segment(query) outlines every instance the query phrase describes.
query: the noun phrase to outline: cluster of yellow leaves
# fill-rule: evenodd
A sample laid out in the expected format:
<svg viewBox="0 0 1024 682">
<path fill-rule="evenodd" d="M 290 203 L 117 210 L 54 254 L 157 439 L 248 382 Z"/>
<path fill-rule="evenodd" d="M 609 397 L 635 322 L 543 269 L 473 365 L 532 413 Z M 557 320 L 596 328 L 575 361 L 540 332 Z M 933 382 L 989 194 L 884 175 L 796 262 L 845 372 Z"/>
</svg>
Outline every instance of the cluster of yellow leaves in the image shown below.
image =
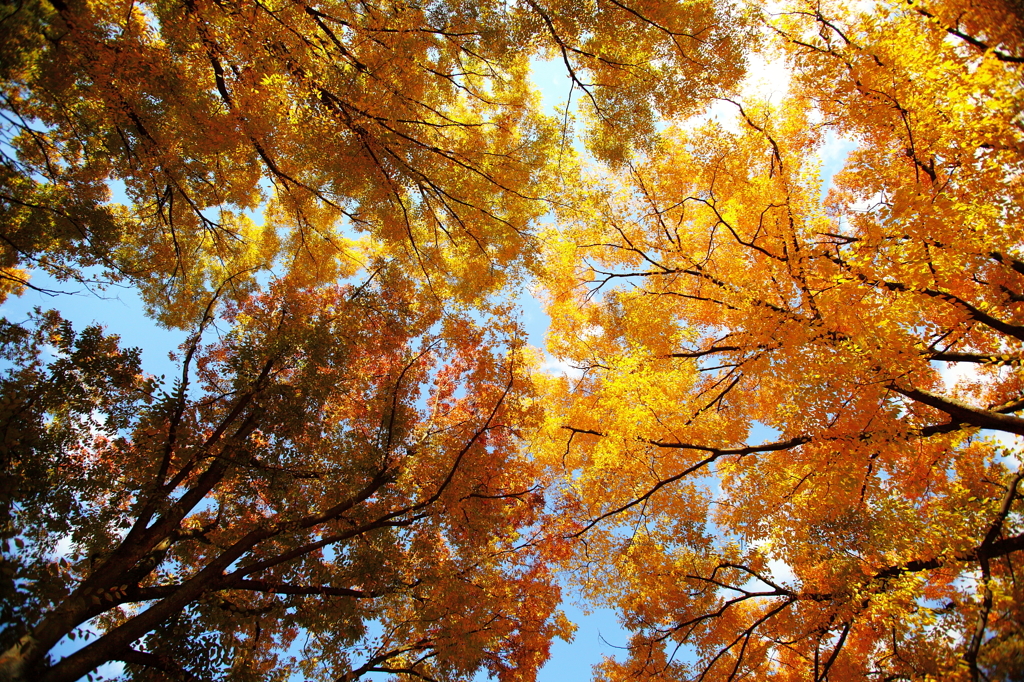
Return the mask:
<svg viewBox="0 0 1024 682">
<path fill-rule="evenodd" d="M 1012 679 L 1020 671 L 1019 552 L 1024 548 L 1019 490 L 1021 458 L 976 435 L 980 428 L 1024 436 L 1020 356 L 1024 349 L 1024 254 L 1021 250 L 1024 155 L 1021 18 L 1003 23 L 988 5 L 793 2 L 765 15 L 766 48 L 788 61 L 793 83 L 783 100 L 721 99 L 715 110 L 735 112 L 732 125 L 716 119 L 671 123 L 652 152 L 610 171 L 590 170 L 567 191 L 558 226 L 547 235 L 546 279 L 553 322 L 549 350 L 579 368 L 582 376 L 549 381 L 549 421 L 536 442 L 546 465 L 564 480 L 554 527 L 577 542 L 573 553 L 560 555 L 590 597 L 619 609 L 634 635 L 625 662 L 608 659 L 598 672 L 605 679 L 866 679 L 876 676 L 909 679 Z M 838 138 L 857 145 L 824 199 L 818 155 Z M 976 369 L 955 386 L 943 380 L 941 363 Z"/>
</svg>

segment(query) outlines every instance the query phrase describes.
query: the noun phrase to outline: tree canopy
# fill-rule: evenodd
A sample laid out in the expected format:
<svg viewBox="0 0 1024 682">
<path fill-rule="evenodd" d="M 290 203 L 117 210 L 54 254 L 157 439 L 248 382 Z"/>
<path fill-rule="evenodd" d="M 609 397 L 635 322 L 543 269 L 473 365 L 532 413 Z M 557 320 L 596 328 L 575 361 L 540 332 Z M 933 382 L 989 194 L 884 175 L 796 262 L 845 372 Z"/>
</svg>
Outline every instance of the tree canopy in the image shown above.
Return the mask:
<svg viewBox="0 0 1024 682">
<path fill-rule="evenodd" d="M 54 310 L 0 323 L 1 680 L 76 680 L 115 660 L 127 679 L 357 679 L 374 673 L 419 680 L 534 680 L 554 637 L 571 640 L 573 628 L 558 608 L 565 589 L 589 605 L 614 608 L 632 635 L 626 651 L 594 668 L 597 680 L 1018 680 L 1024 672 L 1024 502 L 1024 214 L 1024 10 L 1012 0 L 877 2 L 787 0 L 769 8 L 710 0 L 267 2 L 22 0 L 0 8 L 0 249 L 3 297 L 37 286 L 31 275 L 136 288 L 155 322 L 189 332 L 170 382 L 145 374 L 138 350 L 96 326 L 76 330 Z M 526 286 L 543 298 L 552 321 L 545 350 L 528 347 L 514 300 Z M 545 58 L 565 70 L 565 108 L 546 113 L 529 74 Z M 788 83 L 758 92 L 749 64 L 782 64 Z M 543 371 L 545 352 L 577 369 L 562 377 Z"/>
</svg>

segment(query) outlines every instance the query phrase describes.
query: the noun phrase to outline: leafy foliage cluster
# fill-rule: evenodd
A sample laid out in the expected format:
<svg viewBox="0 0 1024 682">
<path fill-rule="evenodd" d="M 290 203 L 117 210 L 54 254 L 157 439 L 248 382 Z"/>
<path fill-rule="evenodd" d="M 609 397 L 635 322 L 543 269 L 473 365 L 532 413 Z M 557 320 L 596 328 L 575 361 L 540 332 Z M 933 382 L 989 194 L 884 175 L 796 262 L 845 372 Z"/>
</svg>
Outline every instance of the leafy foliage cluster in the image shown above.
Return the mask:
<svg viewBox="0 0 1024 682">
<path fill-rule="evenodd" d="M 0 5 L 0 297 L 37 287 L 30 274 L 135 287 L 157 323 L 188 332 L 170 384 L 143 373 L 139 354 L 96 326 L 76 331 L 54 311 L 0 324 L 0 680 L 76 680 L 115 660 L 129 679 L 356 679 L 375 673 L 424 680 L 534 680 L 554 637 L 571 640 L 573 627 L 558 610 L 562 584 L 617 612 L 632 636 L 626 653 L 595 668 L 598 680 L 1019 680 L 1024 672 L 1024 506 L 1020 490 L 1024 467 L 1024 10 L 1012 0 L 881 2 L 787 0 L 770 9 L 710 0 L 468 1 L 21 0 Z M 525 285 L 542 295 L 552 320 L 546 351 L 578 368 L 573 377 L 545 374 L 541 351 L 528 347 L 512 301 Z M 547 114 L 529 74 L 539 58 L 564 67 L 570 107 Z M 762 97 L 745 76 L 748 62 L 785 63 L 789 83 Z M 853 149 L 836 175 L 822 178 L 822 159 L 840 140 Z"/>
</svg>

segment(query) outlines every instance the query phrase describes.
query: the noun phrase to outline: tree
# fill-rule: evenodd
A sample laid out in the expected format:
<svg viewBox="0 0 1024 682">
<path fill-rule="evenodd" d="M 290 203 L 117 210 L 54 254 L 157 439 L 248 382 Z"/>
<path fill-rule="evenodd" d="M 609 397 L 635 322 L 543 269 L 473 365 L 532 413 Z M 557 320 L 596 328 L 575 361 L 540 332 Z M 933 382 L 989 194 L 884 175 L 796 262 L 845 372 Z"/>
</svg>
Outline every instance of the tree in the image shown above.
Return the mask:
<svg viewBox="0 0 1024 682">
<path fill-rule="evenodd" d="M 334 281 L 365 261 L 347 240 L 362 232 L 417 270 L 442 294 L 472 300 L 515 278 L 520 266 L 537 258 L 531 223 L 547 211 L 559 123 L 538 111 L 528 78 L 528 59 L 539 52 L 556 50 L 616 141 L 619 153 L 654 133 L 648 99 L 659 97 L 664 111 L 686 111 L 710 92 L 727 91 L 743 71 L 737 42 L 742 19 L 710 2 L 609 3 L 585 10 L 575 2 L 388 2 L 257 2 L 15 2 L 4 11 L 3 86 L 4 151 L 0 209 L 5 211 L 4 265 L 12 287 L 26 282 L 18 267 L 42 267 L 69 278 L 77 265 L 103 264 L 111 276 L 132 281 L 164 323 L 187 328 L 201 317 L 210 293 L 231 282 L 222 296 L 246 296 L 260 271 L 293 267 L 312 283 Z M 125 209 L 105 203 L 109 182 L 122 183 L 131 205 Z M 621 54 L 626 35 L 637 41 L 635 54 Z M 252 217 L 264 208 L 262 224 Z"/>
<path fill-rule="evenodd" d="M 530 385 L 512 324 L 484 329 L 427 305 L 414 280 L 387 268 L 369 284 L 301 289 L 284 280 L 226 309 L 219 321 L 208 316 L 183 348 L 181 375 L 167 392 L 159 380 L 139 374 L 139 351 L 122 349 L 95 326 L 77 334 L 54 313 L 41 314 L 31 328 L 4 322 L 3 404 L 4 538 L 3 679 L 76 680 L 106 661 L 123 661 L 132 679 L 285 679 L 299 670 L 306 679 L 351 680 L 375 670 L 435 680 L 465 678 L 481 667 L 502 680 L 530 679 L 544 659 L 552 635 L 569 636 L 568 625 L 554 616 L 559 590 L 529 544 L 516 539 L 534 523 L 542 503 L 534 466 L 518 447 L 518 432 L 534 419 Z M 60 641 L 80 637 L 93 640 L 58 661 L 47 656 Z M 228 328 L 210 343 L 205 338 L 225 322 Z M 43 360 L 46 345 L 55 348 L 52 360 Z"/>
<path fill-rule="evenodd" d="M 62 279 L 108 278 L 136 287 L 159 322 L 194 332 L 183 353 L 181 378 L 168 394 L 139 374 L 137 357 L 92 327 L 79 335 L 50 314 L 34 330 L 7 323 L 9 448 L 4 453 L 8 547 L 2 676 L 71 680 L 106 660 L 123 660 L 132 678 L 287 676 L 284 648 L 304 636 L 307 675 L 348 679 L 376 669 L 429 678 L 465 677 L 481 667 L 507 678 L 531 678 L 552 634 L 569 632 L 551 619 L 557 592 L 530 545 L 516 547 L 515 530 L 530 527 L 541 505 L 535 473 L 514 435 L 535 419 L 524 363 L 504 305 L 488 297 L 536 266 L 535 220 L 548 209 L 557 152 L 563 157 L 569 126 L 539 112 L 527 77 L 530 57 L 557 54 L 587 98 L 601 130 L 594 147 L 607 158 L 622 159 L 654 137 L 653 97 L 661 113 L 691 111 L 709 93 L 727 92 L 740 77 L 743 16 L 709 1 L 606 3 L 583 7 L 574 2 L 148 2 L 30 0 L 5 4 L 1 12 L 0 297 L 32 285 L 29 270 L 43 270 Z M 63 638 L 80 636 L 97 629 L 97 640 L 60 661 L 47 658 Z M 470 321 L 487 313 L 494 329 L 480 331 Z M 384 630 L 371 647 L 368 622 Z M 52 363 L 44 360 L 48 344 L 59 350 Z M 366 658 L 348 660 L 360 641 Z M 222 339 L 203 345 L 214 327 Z"/>
<path fill-rule="evenodd" d="M 581 367 L 582 378 L 551 383 L 545 460 L 565 481 L 554 523 L 577 544 L 571 564 L 591 598 L 619 608 L 633 636 L 626 660 L 608 659 L 598 672 L 600 679 L 889 679 L 1019 679 L 1024 641 L 1024 595 L 1019 577 L 1024 539 L 1020 446 L 1007 450 L 994 435 L 1023 436 L 1024 253 L 1021 244 L 1024 132 L 1021 89 L 1024 48 L 1021 18 L 999 4 L 879 3 L 868 10 L 838 2 L 794 2 L 765 17 L 765 27 L 792 68 L 792 90 L 779 104 L 733 99 L 720 103 L 736 112 L 735 131 L 715 121 L 675 125 L 658 148 L 615 173 L 606 170 L 571 190 L 584 198 L 563 211 L 548 254 L 554 351 Z M 858 145 L 824 199 L 816 156 L 829 135 Z"/>
<path fill-rule="evenodd" d="M 162 324 L 193 330 L 171 390 L 140 374 L 138 357 L 94 327 L 77 334 L 54 314 L 40 314 L 34 327 L 3 322 L 2 503 L 6 512 L 1 677 L 73 680 L 105 661 L 123 660 L 132 679 L 307 677 L 350 680 L 374 670 L 427 679 L 465 679 L 481 668 L 507 679 L 531 679 L 552 635 L 568 636 L 547 562 L 560 562 L 596 602 L 617 606 L 634 634 L 626 661 L 607 660 L 598 673 L 606 679 L 1015 679 L 1024 649 L 1020 552 L 1024 547 L 1019 446 L 1008 449 L 993 434 L 1024 435 L 1024 253 L 1022 249 L 1024 26 L 1017 0 L 889 4 L 793 0 L 770 14 L 712 1 L 262 2 L 26 0 L 3 7 L 0 49 L 0 297 L 29 286 L 32 267 L 66 278 L 110 277 L 137 287 Z M 544 274 L 555 324 L 550 348 L 585 371 L 573 383 L 534 376 L 504 298 L 532 272 Z M 528 80 L 530 58 L 559 59 L 581 104 L 589 153 L 604 165 L 577 181 L 568 106 L 560 119 L 542 114 Z M 794 84 L 781 103 L 737 94 L 748 54 L 785 56 Z M 858 146 L 824 200 L 815 155 L 837 136 Z M 735 127 L 690 117 L 711 103 L 735 111 Z M 96 640 L 58 661 L 60 641 L 89 633 Z M 559 225 L 538 239 L 537 219 L 557 204 Z M 560 496 L 546 509 L 541 494 L 551 479 Z M 127 204 L 110 203 L 110 189 L 123 188 Z"/>
</svg>

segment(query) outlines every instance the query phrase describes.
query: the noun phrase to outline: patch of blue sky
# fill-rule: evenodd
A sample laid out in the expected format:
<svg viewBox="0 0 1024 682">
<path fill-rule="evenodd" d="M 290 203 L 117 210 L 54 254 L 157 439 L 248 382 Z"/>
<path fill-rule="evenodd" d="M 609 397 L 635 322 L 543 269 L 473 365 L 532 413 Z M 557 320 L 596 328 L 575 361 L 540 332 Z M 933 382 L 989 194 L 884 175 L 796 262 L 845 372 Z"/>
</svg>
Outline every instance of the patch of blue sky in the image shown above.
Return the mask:
<svg viewBox="0 0 1024 682">
<path fill-rule="evenodd" d="M 531 79 L 541 95 L 541 112 L 556 118 L 560 125 L 560 144 L 562 149 L 571 148 L 579 155 L 585 156 L 586 152 L 582 139 L 574 134 L 579 99 L 584 93 L 576 87 L 569 75 L 562 59 L 542 59 L 534 56 L 530 61 L 531 67 Z"/>
<path fill-rule="evenodd" d="M 62 282 L 43 272 L 33 270 L 31 282 L 45 292 L 28 288 L 22 296 L 8 298 L 0 308 L 0 315 L 15 323 L 25 323 L 35 308 L 44 310 L 55 309 L 79 331 L 90 325 L 98 324 L 104 327 L 107 333 L 119 336 L 122 347 L 138 347 L 142 349 L 142 363 L 145 371 L 156 376 L 165 376 L 171 382 L 179 373 L 178 365 L 169 358 L 187 338 L 186 332 L 160 327 L 145 316 L 143 303 L 134 288 L 112 285 L 101 289 L 74 282 Z"/>
<path fill-rule="evenodd" d="M 825 132 L 824 141 L 818 151 L 818 156 L 821 162 L 821 167 L 819 173 L 821 180 L 821 194 L 822 200 L 826 197 L 829 191 L 834 185 L 834 177 L 844 166 L 850 153 L 857 149 L 858 143 L 853 139 L 839 135 L 834 129 L 830 128 Z"/>
<path fill-rule="evenodd" d="M 550 652 L 552 656 L 538 674 L 537 682 L 584 682 L 592 678 L 592 667 L 599 664 L 605 657 L 616 656 L 621 658 L 625 656 L 630 633 L 622 626 L 616 611 L 606 608 L 585 608 L 571 597 L 560 606 L 570 621 L 578 626 L 571 643 L 557 639 L 553 641 Z"/>
</svg>

